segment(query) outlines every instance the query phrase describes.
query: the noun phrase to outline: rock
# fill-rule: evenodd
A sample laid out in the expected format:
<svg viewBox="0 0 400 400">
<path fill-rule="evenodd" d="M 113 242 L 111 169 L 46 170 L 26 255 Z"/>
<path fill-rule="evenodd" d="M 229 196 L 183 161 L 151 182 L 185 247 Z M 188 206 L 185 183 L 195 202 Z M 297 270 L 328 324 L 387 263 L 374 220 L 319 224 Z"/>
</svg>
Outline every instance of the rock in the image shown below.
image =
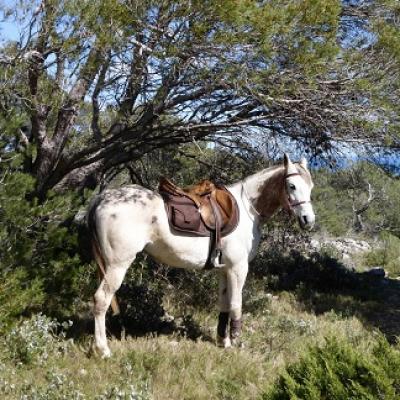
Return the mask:
<svg viewBox="0 0 400 400">
<path fill-rule="evenodd" d="M 344 256 L 349 256 L 349 255 L 361 252 L 369 251 L 372 248 L 368 242 L 361 240 L 357 240 L 350 238 L 340 238 L 338 239 L 325 239 L 320 241 L 316 239 L 312 239 L 310 242 L 310 247 L 316 250 L 319 250 L 324 247 L 332 247 L 342 254 Z"/>
<path fill-rule="evenodd" d="M 86 224 L 86 210 L 80 210 L 75 214 L 74 219 L 74 223 L 78 225 L 81 225 Z"/>
</svg>

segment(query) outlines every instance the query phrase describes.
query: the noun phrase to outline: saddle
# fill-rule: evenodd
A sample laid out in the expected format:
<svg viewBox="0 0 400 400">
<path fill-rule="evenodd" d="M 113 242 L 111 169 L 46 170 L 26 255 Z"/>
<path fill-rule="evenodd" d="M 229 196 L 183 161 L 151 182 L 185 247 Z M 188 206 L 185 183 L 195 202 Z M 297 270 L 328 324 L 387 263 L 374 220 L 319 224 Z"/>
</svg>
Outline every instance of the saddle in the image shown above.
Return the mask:
<svg viewBox="0 0 400 400">
<path fill-rule="evenodd" d="M 163 198 L 170 226 L 172 230 L 197 236 L 210 237 L 210 243 L 208 257 L 205 265 L 205 269 L 210 269 L 214 268 L 216 258 L 221 265 L 221 238 L 231 233 L 237 226 L 239 219 L 239 210 L 235 198 L 224 186 L 215 184 L 208 180 L 204 180 L 194 185 L 185 188 L 181 188 L 166 178 L 162 177 L 159 184 L 159 191 Z"/>
</svg>

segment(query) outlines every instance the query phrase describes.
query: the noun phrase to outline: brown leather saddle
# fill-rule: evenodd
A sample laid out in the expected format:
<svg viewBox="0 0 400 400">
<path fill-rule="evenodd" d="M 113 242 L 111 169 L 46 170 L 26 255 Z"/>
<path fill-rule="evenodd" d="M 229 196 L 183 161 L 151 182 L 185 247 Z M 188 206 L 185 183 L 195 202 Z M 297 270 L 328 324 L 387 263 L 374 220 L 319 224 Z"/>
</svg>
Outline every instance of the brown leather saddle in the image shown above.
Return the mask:
<svg viewBox="0 0 400 400">
<path fill-rule="evenodd" d="M 204 180 L 195 185 L 190 186 L 186 188 L 181 188 L 163 176 L 160 180 L 159 191 L 162 196 L 164 201 L 169 223 L 172 230 L 179 232 L 184 232 L 197 236 L 210 237 L 210 243 L 208 257 L 205 265 L 205 269 L 210 269 L 215 267 L 214 262 L 217 258 L 220 265 L 221 263 L 221 238 L 231 233 L 237 226 L 239 219 L 239 210 L 235 198 L 224 186 L 215 184 L 208 180 Z"/>
</svg>

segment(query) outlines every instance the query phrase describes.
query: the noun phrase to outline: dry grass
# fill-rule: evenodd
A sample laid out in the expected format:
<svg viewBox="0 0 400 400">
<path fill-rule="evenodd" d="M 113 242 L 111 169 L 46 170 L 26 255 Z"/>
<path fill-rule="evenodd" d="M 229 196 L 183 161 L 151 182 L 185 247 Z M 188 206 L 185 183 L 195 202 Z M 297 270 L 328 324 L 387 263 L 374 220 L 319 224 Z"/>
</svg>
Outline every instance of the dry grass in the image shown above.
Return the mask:
<svg viewBox="0 0 400 400">
<path fill-rule="evenodd" d="M 162 400 L 179 399 L 258 399 L 286 364 L 299 358 L 310 345 L 323 342 L 326 336 L 333 335 L 367 343 L 371 337 L 371 332 L 355 317 L 344 317 L 332 311 L 317 316 L 313 313 L 305 311 L 303 305 L 296 300 L 294 295 L 286 292 L 273 296 L 260 292 L 253 296 L 249 306 L 256 303 L 258 311 L 245 314 L 245 323 L 243 335 L 244 347 L 225 350 L 216 347 L 214 343 L 201 338 L 194 341 L 177 334 L 131 338 L 122 341 L 111 339 L 112 359 L 106 360 L 86 356 L 90 340 L 87 336 L 71 346 L 69 351 L 63 356 L 52 355 L 44 366 L 26 365 L 15 366 L 11 359 L 4 359 L 1 370 L 0 389 L 1 399 L 20 399 L 24 393 L 29 395 L 26 399 L 96 398 L 125 399 L 138 398 Z M 214 320 L 204 313 L 194 313 L 193 318 L 204 332 L 215 334 Z M 61 376 L 64 381 L 57 386 L 55 374 Z M 142 397 L 132 395 L 132 385 Z M 31 394 L 36 390 L 40 395 Z"/>
<path fill-rule="evenodd" d="M 153 399 L 157 400 L 194 399 L 260 399 L 286 366 L 302 357 L 311 345 L 323 344 L 328 336 L 348 341 L 362 351 L 369 349 L 375 340 L 375 330 L 380 329 L 388 338 L 395 338 L 400 332 L 400 311 L 399 280 L 367 278 L 362 273 L 349 271 L 327 259 L 318 259 L 312 262 L 300 258 L 285 265 L 282 258 L 279 263 L 280 275 L 273 269 L 267 274 L 254 274 L 249 277 L 244 294 L 244 326 L 242 347 L 225 350 L 216 347 L 213 339 L 216 334 L 215 288 L 213 280 L 207 274 L 201 280 L 193 280 L 193 297 L 187 286 L 183 299 L 178 290 L 164 292 L 164 308 L 175 317 L 175 329 L 169 334 L 144 336 L 123 340 L 111 339 L 112 359 L 104 360 L 87 356 L 92 336 L 83 334 L 62 354 L 53 349 L 48 360 L 42 365 L 33 364 L 18 364 L 5 350 L 0 353 L 0 399 L 22 399 L 31 400 L 86 399 Z M 271 285 L 276 289 L 270 294 Z"/>
</svg>

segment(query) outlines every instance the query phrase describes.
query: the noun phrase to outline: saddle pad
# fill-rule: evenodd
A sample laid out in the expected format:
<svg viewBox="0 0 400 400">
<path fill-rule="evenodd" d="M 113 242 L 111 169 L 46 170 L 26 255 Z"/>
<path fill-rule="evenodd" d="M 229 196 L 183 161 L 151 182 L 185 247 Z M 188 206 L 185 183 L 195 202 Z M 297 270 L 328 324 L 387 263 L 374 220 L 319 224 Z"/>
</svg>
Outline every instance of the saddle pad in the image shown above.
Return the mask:
<svg viewBox="0 0 400 400">
<path fill-rule="evenodd" d="M 211 229 L 206 225 L 202 218 L 196 203 L 189 197 L 182 194 L 175 194 L 169 192 L 159 191 L 163 198 L 166 211 L 171 229 L 180 232 L 184 232 L 192 234 L 196 236 L 210 236 Z M 237 226 L 239 219 L 239 211 L 236 203 L 233 198 L 235 211 L 231 219 L 221 230 L 221 236 L 225 236 L 232 232 Z M 223 213 L 226 210 L 220 209 Z"/>
<path fill-rule="evenodd" d="M 180 232 L 184 232 L 193 234 L 197 236 L 210 236 L 210 232 L 202 220 L 200 214 L 199 210 L 193 200 L 188 197 L 181 195 L 174 195 L 170 193 L 163 192 L 159 193 L 162 195 L 170 226 L 172 229 Z"/>
</svg>

